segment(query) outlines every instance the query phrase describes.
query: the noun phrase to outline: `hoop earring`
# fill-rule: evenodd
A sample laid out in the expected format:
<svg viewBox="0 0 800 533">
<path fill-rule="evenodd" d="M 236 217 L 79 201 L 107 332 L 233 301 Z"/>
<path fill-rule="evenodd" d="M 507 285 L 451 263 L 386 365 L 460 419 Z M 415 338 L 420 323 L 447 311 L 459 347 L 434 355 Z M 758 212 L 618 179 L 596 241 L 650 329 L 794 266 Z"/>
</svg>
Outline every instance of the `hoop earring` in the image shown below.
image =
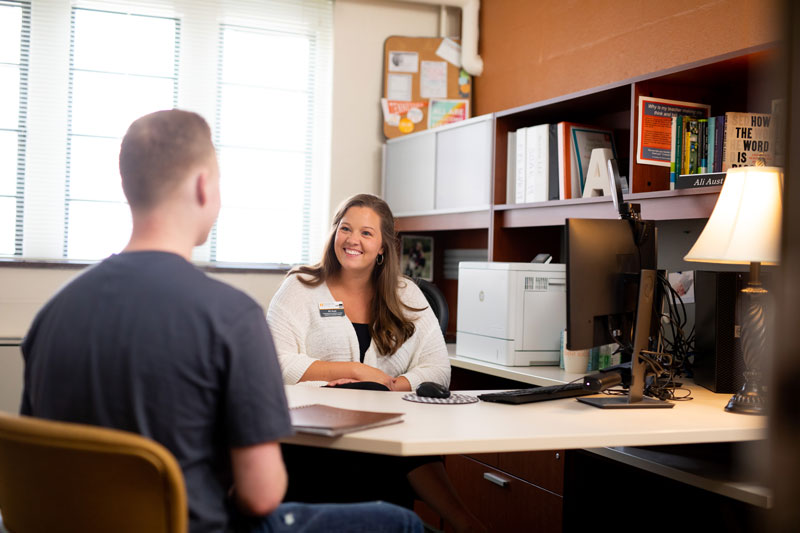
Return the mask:
<svg viewBox="0 0 800 533">
<path fill-rule="evenodd" d="M 382 265 L 384 261 L 384 255 L 382 254 L 378 254 L 376 260 L 376 264 L 378 265 Z"/>
</svg>

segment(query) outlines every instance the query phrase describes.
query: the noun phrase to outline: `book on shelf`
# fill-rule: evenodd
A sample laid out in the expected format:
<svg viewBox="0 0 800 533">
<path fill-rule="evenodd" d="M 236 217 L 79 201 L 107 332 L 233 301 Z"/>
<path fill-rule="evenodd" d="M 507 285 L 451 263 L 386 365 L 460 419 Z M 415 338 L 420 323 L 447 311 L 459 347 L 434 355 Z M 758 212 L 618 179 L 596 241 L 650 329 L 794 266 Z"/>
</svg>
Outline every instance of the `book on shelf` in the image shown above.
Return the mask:
<svg viewBox="0 0 800 533">
<path fill-rule="evenodd" d="M 559 200 L 559 180 L 558 147 L 557 124 L 548 124 L 548 154 L 549 162 L 548 166 L 549 170 L 548 183 L 548 200 Z"/>
<path fill-rule="evenodd" d="M 698 119 L 698 153 L 697 157 L 698 173 L 708 173 L 707 161 L 708 151 L 708 119 L 700 118 L 702 119 Z"/>
<path fill-rule="evenodd" d="M 727 112 L 725 116 L 722 163 L 722 172 L 734 167 L 755 166 L 758 160 L 762 160 L 766 166 L 774 165 L 774 130 L 772 126 L 772 118 L 771 114 L 738 112 Z"/>
<path fill-rule="evenodd" d="M 516 131 L 515 141 L 516 156 L 515 171 L 516 175 L 515 188 L 515 203 L 525 203 L 527 160 L 526 162 L 527 148 L 527 128 L 521 128 Z"/>
<path fill-rule="evenodd" d="M 676 149 L 675 142 L 677 138 L 676 134 L 678 126 L 677 127 L 678 117 L 674 115 L 671 119 L 671 126 L 670 130 L 671 134 L 670 155 L 670 189 L 674 189 L 677 174 L 678 174 L 676 166 Z"/>
<path fill-rule="evenodd" d="M 572 192 L 569 167 L 571 160 L 569 141 L 569 136 L 566 128 L 567 122 L 562 122 L 557 124 L 557 141 L 558 163 L 558 169 L 559 175 L 558 179 L 559 189 L 559 199 L 564 200 L 572 198 Z"/>
<path fill-rule="evenodd" d="M 573 197 L 582 197 L 586 182 L 587 173 L 592 151 L 597 148 L 611 149 L 614 159 L 618 158 L 612 132 L 611 130 L 589 126 L 569 125 L 571 148 L 571 174 Z"/>
<path fill-rule="evenodd" d="M 683 163 L 684 159 L 683 152 L 683 143 L 684 115 L 676 115 L 673 118 L 675 124 L 674 133 L 671 140 L 671 158 L 674 157 L 675 161 L 675 167 L 674 176 L 671 174 L 670 188 L 675 189 L 675 180 L 674 178 L 683 173 Z"/>
<path fill-rule="evenodd" d="M 402 422 L 403 413 L 390 413 L 365 411 L 339 408 L 321 404 L 313 404 L 291 408 L 290 415 L 293 428 L 296 432 L 327 436 L 333 437 L 352 432 Z"/>
<path fill-rule="evenodd" d="M 549 169 L 549 124 L 542 124 L 526 128 L 526 145 L 525 194 L 525 203 L 547 201 L 548 197 Z"/>
<path fill-rule="evenodd" d="M 705 175 L 722 172 L 737 166 L 753 166 L 761 158 L 767 166 L 776 164 L 774 148 L 775 130 L 770 114 L 729 112 L 723 115 L 701 119 L 679 115 L 674 118 L 674 132 L 671 143 L 672 148 L 670 174 L 672 188 L 691 188 L 685 178 L 682 186 L 673 185 L 672 178 L 684 175 Z"/>
<path fill-rule="evenodd" d="M 658 166 L 670 166 L 672 158 L 671 151 L 675 140 L 670 136 L 672 117 L 682 116 L 697 119 L 708 118 L 711 106 L 704 104 L 666 99 L 643 95 L 639 97 L 637 115 L 638 113 L 637 150 L 637 163 Z"/>
<path fill-rule="evenodd" d="M 697 173 L 698 130 L 698 120 L 691 117 L 684 117 L 683 124 L 684 124 L 683 137 L 683 156 L 681 174 L 690 174 Z"/>
<path fill-rule="evenodd" d="M 542 124 L 523 128 L 508 133 L 507 160 L 507 203 L 522 203 L 541 202 L 558 199 L 558 183 L 557 140 L 555 124 Z"/>
<path fill-rule="evenodd" d="M 725 120 L 725 115 L 715 117 L 715 132 L 714 143 L 715 145 L 714 150 L 715 156 L 712 165 L 712 170 L 715 172 L 722 172 L 722 160 Z"/>
<path fill-rule="evenodd" d="M 514 204 L 516 200 L 516 131 L 510 131 L 507 135 L 507 146 L 506 197 L 506 204 Z"/>
<path fill-rule="evenodd" d="M 715 172 L 714 165 L 716 134 L 716 117 L 709 117 L 707 125 L 707 146 L 706 150 L 707 154 L 707 172 Z"/>
<path fill-rule="evenodd" d="M 675 189 L 690 189 L 717 186 L 720 186 L 724 183 L 725 175 L 724 171 L 717 173 L 687 174 L 676 176 Z"/>
</svg>

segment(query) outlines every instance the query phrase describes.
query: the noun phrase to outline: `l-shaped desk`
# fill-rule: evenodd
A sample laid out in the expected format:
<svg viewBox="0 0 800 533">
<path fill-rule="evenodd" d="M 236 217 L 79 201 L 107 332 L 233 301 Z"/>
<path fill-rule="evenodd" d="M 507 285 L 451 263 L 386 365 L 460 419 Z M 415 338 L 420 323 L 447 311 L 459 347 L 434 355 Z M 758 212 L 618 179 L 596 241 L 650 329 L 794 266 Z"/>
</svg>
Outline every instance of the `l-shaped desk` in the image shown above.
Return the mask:
<svg viewBox="0 0 800 533">
<path fill-rule="evenodd" d="M 692 387 L 692 400 L 676 402 L 673 409 L 602 410 L 570 399 L 515 405 L 482 402 L 455 405 L 418 403 L 402 400 L 404 393 L 338 389 L 325 389 L 296 385 L 286 387 L 290 407 L 318 403 L 344 408 L 404 413 L 403 423 L 352 433 L 335 438 L 298 434 L 285 441 L 290 443 L 400 456 L 524 451 L 745 441 L 765 439 L 765 422 L 763 418 L 728 413 L 722 410 L 731 395 L 715 394 L 699 387 Z M 461 393 L 476 395 L 482 391 L 457 391 Z"/>
<path fill-rule="evenodd" d="M 766 438 L 766 418 L 724 412 L 731 394 L 716 394 L 682 379 L 691 392 L 692 400 L 676 401 L 673 409 L 637 410 L 601 410 L 579 402 L 573 398 L 521 405 L 511 405 L 483 402 L 468 404 L 424 404 L 402 400 L 404 393 L 338 389 L 325 389 L 300 385 L 285 387 L 290 407 L 319 403 L 343 408 L 404 413 L 403 423 L 351 433 L 335 438 L 299 434 L 283 440 L 288 443 L 399 456 L 464 454 L 571 449 L 586 449 L 598 455 L 752 504 L 762 507 L 770 507 L 770 492 L 754 483 L 732 481 L 723 474 L 708 473 L 715 467 L 693 458 L 659 453 L 658 446 L 673 445 L 762 441 Z M 452 366 L 534 385 L 550 385 L 572 381 L 581 376 L 569 374 L 556 367 L 507 367 L 456 356 L 450 346 Z M 483 391 L 458 391 L 459 393 L 476 395 Z"/>
<path fill-rule="evenodd" d="M 716 394 L 682 379 L 691 391 L 692 400 L 676 401 L 673 409 L 639 410 L 602 410 L 568 399 L 517 405 L 482 402 L 455 405 L 423 404 L 402 400 L 403 393 L 321 388 L 299 385 L 286 387 L 290 406 L 321 403 L 344 408 L 405 413 L 404 423 L 348 434 L 335 439 L 299 434 L 286 440 L 293 443 L 392 455 L 411 455 L 527 451 L 559 449 L 748 441 L 764 439 L 766 435 L 766 420 L 762 417 L 734 414 L 723 411 L 731 394 Z M 565 383 L 580 378 L 582 374 L 569 374 L 555 366 L 525 367 L 508 367 L 455 355 L 455 344 L 448 347 L 452 367 L 541 386 Z M 476 395 L 482 391 L 457 391 Z"/>
</svg>

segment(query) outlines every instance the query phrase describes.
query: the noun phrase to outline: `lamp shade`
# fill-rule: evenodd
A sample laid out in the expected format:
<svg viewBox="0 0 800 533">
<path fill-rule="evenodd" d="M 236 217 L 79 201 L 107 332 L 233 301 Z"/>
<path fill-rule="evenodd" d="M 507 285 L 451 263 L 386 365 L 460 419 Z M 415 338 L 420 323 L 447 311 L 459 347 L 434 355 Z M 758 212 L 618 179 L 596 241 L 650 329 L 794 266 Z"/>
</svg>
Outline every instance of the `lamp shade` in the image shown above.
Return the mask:
<svg viewBox="0 0 800 533">
<path fill-rule="evenodd" d="M 782 208 L 782 189 L 783 173 L 779 167 L 738 167 L 728 170 L 719 198 L 703 231 L 684 259 L 690 261 L 742 264 L 757 262 L 776 265 L 779 261 Z"/>
</svg>

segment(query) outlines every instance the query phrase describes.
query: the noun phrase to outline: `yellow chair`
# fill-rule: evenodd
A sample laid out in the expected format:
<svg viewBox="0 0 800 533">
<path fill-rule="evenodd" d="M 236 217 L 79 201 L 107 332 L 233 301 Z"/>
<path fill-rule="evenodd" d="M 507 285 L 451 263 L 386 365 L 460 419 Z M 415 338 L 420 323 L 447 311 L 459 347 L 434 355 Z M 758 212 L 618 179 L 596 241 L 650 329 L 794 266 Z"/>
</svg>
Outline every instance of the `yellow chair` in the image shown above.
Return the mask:
<svg viewBox="0 0 800 533">
<path fill-rule="evenodd" d="M 138 435 L 122 431 L 78 424 L 59 422 L 0 413 L 0 512 L 3 526 L 11 533 L 34 533 L 43 532 L 186 533 L 188 516 L 185 486 L 181 470 L 171 453 L 158 443 Z"/>
</svg>

